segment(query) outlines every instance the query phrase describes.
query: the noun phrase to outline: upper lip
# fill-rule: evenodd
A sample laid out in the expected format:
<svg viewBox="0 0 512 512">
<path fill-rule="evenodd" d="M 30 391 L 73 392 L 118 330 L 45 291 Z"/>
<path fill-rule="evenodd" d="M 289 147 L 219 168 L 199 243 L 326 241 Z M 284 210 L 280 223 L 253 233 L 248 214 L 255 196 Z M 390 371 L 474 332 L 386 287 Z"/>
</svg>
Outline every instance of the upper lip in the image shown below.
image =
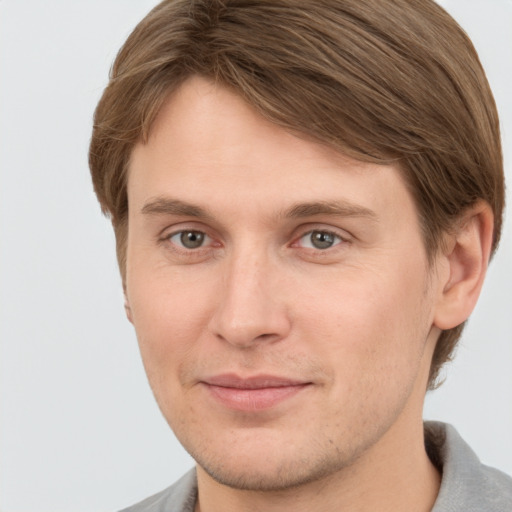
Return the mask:
<svg viewBox="0 0 512 512">
<path fill-rule="evenodd" d="M 205 384 L 216 386 L 241 389 L 259 389 L 275 387 L 297 386 L 309 384 L 312 382 L 302 380 L 270 375 L 258 375 L 246 377 L 242 377 L 235 374 L 222 374 L 206 378 L 202 380 Z"/>
</svg>

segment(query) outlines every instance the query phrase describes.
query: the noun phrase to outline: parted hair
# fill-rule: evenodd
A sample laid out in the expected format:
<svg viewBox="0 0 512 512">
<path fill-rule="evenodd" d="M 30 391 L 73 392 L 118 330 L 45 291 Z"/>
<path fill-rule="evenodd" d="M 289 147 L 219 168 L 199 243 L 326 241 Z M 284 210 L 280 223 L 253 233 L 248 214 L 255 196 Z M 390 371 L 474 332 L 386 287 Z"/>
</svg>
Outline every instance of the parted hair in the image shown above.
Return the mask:
<svg viewBox="0 0 512 512">
<path fill-rule="evenodd" d="M 95 111 L 89 159 L 94 188 L 103 211 L 110 216 L 115 232 L 119 266 L 124 283 L 128 213 L 127 172 L 134 144 L 147 141 L 153 121 L 165 100 L 187 79 L 196 74 L 231 89 L 266 118 L 288 130 L 327 145 L 361 161 L 383 164 L 397 163 L 415 202 L 429 262 L 439 249 L 443 234 L 450 231 L 464 212 L 479 200 L 486 201 L 494 211 L 493 252 L 499 240 L 504 202 L 504 181 L 498 117 L 491 90 L 473 45 L 463 30 L 441 7 L 431 0 L 164 0 L 137 25 L 117 55 L 108 83 Z M 440 368 L 450 357 L 465 324 L 441 333 L 431 364 L 429 387 L 435 387 Z"/>
</svg>

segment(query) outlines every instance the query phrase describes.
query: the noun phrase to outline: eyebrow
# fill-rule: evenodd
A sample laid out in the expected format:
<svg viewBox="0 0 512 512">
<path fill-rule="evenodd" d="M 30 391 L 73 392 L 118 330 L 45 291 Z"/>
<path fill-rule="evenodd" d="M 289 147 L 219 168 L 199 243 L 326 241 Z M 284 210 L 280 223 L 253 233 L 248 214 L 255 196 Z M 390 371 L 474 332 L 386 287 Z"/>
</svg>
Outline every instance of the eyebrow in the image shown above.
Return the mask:
<svg viewBox="0 0 512 512">
<path fill-rule="evenodd" d="M 368 218 L 372 220 L 376 220 L 377 216 L 375 212 L 365 207 L 344 201 L 318 201 L 320 202 L 300 203 L 293 205 L 282 214 L 283 217 L 292 218 L 300 218 L 321 215 L 331 215 L 343 217 L 359 217 Z"/>
<path fill-rule="evenodd" d="M 161 197 L 157 197 L 146 202 L 140 212 L 147 215 L 177 215 L 209 219 L 213 219 L 212 215 L 202 208 L 198 206 L 180 200 Z"/>
<path fill-rule="evenodd" d="M 321 215 L 327 215 L 343 217 L 361 217 L 376 220 L 377 216 L 373 211 L 365 207 L 344 201 L 319 201 L 315 202 L 298 203 L 283 211 L 279 216 L 283 218 L 288 218 L 297 219 Z M 196 205 L 181 200 L 163 197 L 157 197 L 146 202 L 140 211 L 147 215 L 175 215 L 200 218 L 208 220 L 213 220 L 213 215 L 206 210 Z"/>
</svg>

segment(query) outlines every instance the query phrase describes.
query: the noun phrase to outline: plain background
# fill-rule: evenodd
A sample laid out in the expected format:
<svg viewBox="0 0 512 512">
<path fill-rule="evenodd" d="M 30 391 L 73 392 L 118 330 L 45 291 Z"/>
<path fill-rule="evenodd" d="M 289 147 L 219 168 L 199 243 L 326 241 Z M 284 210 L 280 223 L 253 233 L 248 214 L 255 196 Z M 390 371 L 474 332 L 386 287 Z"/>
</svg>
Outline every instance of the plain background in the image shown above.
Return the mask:
<svg viewBox="0 0 512 512">
<path fill-rule="evenodd" d="M 106 83 L 108 71 L 118 49 L 138 20 L 156 3 L 149 0 L 17 0 L 4 0 L 0 2 L 0 359 L 1 437 L 0 509 L 5 512 L 99 512 L 119 509 L 169 485 L 192 464 L 161 418 L 145 379 L 134 334 L 124 315 L 121 289 L 114 254 L 114 240 L 109 223 L 101 215 L 91 188 L 87 165 L 87 150 L 93 110 Z M 428 396 L 425 417 L 452 422 L 485 462 L 512 474 L 512 227 L 509 213 L 500 250 L 492 264 L 483 295 L 461 343 L 455 363 L 447 368 L 448 378 L 442 388 Z M 510 0 L 446 0 L 442 2 L 473 38 L 491 82 L 501 115 L 506 167 L 509 183 L 512 179 L 512 4 Z"/>
</svg>

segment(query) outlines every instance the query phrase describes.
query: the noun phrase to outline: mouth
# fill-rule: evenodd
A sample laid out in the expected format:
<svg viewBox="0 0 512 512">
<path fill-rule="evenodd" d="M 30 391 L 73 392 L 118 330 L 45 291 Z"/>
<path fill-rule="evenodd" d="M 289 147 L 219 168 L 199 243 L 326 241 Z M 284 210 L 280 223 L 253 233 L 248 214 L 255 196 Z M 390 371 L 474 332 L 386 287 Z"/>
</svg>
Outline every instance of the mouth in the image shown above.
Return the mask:
<svg viewBox="0 0 512 512">
<path fill-rule="evenodd" d="M 295 396 L 311 386 L 312 382 L 303 381 L 268 375 L 261 375 L 243 378 L 233 374 L 224 374 L 207 378 L 201 382 L 215 401 L 230 409 L 248 412 L 254 412 L 269 409 Z"/>
</svg>

